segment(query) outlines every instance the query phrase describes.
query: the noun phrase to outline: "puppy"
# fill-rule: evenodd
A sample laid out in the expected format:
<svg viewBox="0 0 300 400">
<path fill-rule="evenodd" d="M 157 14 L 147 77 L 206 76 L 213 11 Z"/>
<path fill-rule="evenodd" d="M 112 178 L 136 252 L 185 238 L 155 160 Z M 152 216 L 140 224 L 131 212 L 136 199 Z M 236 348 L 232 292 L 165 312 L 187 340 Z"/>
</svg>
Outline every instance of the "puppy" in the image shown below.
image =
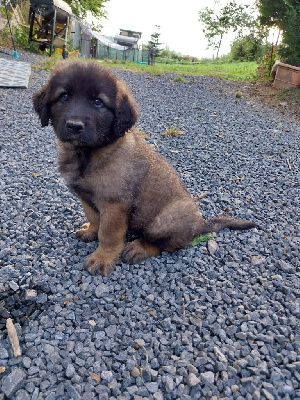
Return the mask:
<svg viewBox="0 0 300 400">
<path fill-rule="evenodd" d="M 233 229 L 247 229 L 255 227 L 255 223 L 222 216 L 207 220 L 203 219 L 197 205 L 175 171 L 162 156 L 153 151 L 138 134 L 134 126 L 139 116 L 138 106 L 123 82 L 119 79 L 107 68 L 101 66 L 96 62 L 64 62 L 53 70 L 49 80 L 42 89 L 33 96 L 34 108 L 40 118 L 43 127 L 51 122 L 58 139 L 58 162 L 59 170 L 70 190 L 76 194 L 81 202 L 88 222 L 83 225 L 76 233 L 81 240 L 88 242 L 99 239 L 99 245 L 93 253 L 85 259 L 84 268 L 92 274 L 111 275 L 120 256 L 125 263 L 140 263 L 149 257 L 158 255 L 163 251 L 171 252 L 186 246 L 199 234 L 209 232 L 216 232 L 227 227 Z M 125 244 L 127 232 L 134 232 L 138 238 Z"/>
</svg>

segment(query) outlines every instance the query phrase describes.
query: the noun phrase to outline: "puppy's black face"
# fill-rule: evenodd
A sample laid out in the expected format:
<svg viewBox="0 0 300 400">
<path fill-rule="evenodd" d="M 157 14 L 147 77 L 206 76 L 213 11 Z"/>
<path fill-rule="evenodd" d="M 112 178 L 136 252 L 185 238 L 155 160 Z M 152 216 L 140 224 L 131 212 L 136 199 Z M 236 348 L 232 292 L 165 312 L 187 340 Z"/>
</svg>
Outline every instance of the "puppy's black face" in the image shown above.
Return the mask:
<svg viewBox="0 0 300 400">
<path fill-rule="evenodd" d="M 59 67 L 54 70 L 48 82 L 39 92 L 34 95 L 34 106 L 41 119 L 42 126 L 48 125 L 50 119 L 59 139 L 64 142 L 69 142 L 79 147 L 87 147 L 98 148 L 114 141 L 125 134 L 135 123 L 138 117 L 137 105 L 123 83 L 118 79 L 107 69 L 100 66 L 96 63 L 70 62 Z"/>
<path fill-rule="evenodd" d="M 115 118 L 114 109 L 110 103 L 105 92 L 112 88 L 107 87 L 110 82 L 105 81 L 105 86 L 103 81 L 92 82 L 90 77 L 85 74 L 78 77 L 70 76 L 69 78 L 59 75 L 52 81 L 52 85 L 57 87 L 53 94 L 51 101 L 50 111 L 53 126 L 59 140 L 71 142 L 79 146 L 98 147 L 116 139 L 113 129 Z M 115 97 L 114 89 L 111 91 Z"/>
</svg>

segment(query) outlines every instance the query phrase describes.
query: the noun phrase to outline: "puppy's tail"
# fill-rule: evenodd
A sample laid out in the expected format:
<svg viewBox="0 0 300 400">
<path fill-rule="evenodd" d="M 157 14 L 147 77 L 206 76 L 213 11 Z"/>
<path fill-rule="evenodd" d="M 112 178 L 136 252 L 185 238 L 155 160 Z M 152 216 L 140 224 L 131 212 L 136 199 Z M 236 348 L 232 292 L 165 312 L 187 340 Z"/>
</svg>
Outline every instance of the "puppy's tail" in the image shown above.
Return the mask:
<svg viewBox="0 0 300 400">
<path fill-rule="evenodd" d="M 223 229 L 227 228 L 235 230 L 245 230 L 253 228 L 257 226 L 257 224 L 253 222 L 245 220 L 242 220 L 231 217 L 220 216 L 207 220 L 201 220 L 199 225 L 198 234 L 206 233 L 211 232 L 217 232 Z"/>
</svg>

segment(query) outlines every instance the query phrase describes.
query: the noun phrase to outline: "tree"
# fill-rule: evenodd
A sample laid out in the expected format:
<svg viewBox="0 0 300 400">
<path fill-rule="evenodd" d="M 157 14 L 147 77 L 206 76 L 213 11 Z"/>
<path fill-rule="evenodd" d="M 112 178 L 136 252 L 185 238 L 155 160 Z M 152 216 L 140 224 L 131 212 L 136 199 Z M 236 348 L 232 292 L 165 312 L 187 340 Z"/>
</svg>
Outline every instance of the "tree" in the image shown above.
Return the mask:
<svg viewBox="0 0 300 400">
<path fill-rule="evenodd" d="M 213 47 L 217 52 L 217 58 L 223 37 L 231 30 L 237 33 L 237 36 L 240 36 L 246 27 L 249 31 L 253 30 L 256 25 L 256 19 L 253 13 L 253 8 L 247 5 L 242 6 L 238 4 L 233 0 L 218 11 L 206 7 L 199 12 L 199 21 L 203 23 L 205 27 L 204 27 L 203 31 L 208 42 L 208 47 Z M 215 0 L 215 6 L 217 5 Z"/>
<path fill-rule="evenodd" d="M 160 50 L 159 48 L 162 43 L 159 42 L 160 38 L 160 34 L 158 31 L 160 30 L 160 26 L 155 24 L 156 30 L 151 36 L 151 38 L 147 45 L 148 51 L 149 49 L 150 59 L 150 64 L 153 65 L 154 65 L 155 61 L 155 59 L 159 54 Z"/>
<path fill-rule="evenodd" d="M 258 0 L 258 7 L 260 14 L 260 23 L 272 27 L 277 27 L 282 31 L 283 37 L 282 44 L 278 50 L 279 55 L 284 58 L 286 62 L 300 66 L 300 4 L 299 0 Z"/>
<path fill-rule="evenodd" d="M 84 19 L 87 15 L 87 12 L 90 12 L 94 17 L 98 18 L 105 17 L 106 15 L 104 8 L 104 3 L 105 3 L 110 0 L 65 0 L 65 2 L 69 4 L 71 8 L 73 13 L 80 18 Z"/>
</svg>

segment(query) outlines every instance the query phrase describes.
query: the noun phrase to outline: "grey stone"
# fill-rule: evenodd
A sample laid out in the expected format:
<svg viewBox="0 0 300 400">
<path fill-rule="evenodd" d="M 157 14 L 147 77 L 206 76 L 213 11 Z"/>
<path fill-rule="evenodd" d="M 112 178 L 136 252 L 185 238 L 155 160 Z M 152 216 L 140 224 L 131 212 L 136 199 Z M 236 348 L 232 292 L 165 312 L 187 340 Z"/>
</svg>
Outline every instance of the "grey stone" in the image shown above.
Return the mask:
<svg viewBox="0 0 300 400">
<path fill-rule="evenodd" d="M 260 392 L 259 389 L 257 389 L 253 392 L 252 396 L 253 400 L 260 400 L 261 398 Z"/>
<path fill-rule="evenodd" d="M 200 374 L 201 380 L 204 383 L 210 386 L 213 385 L 215 377 L 214 378 L 214 373 L 211 371 L 206 371 L 208 372 L 204 372 Z"/>
<path fill-rule="evenodd" d="M 263 388 L 262 387 L 261 392 L 265 397 L 268 400 L 275 400 L 275 398 L 267 389 Z"/>
<path fill-rule="evenodd" d="M 162 392 L 160 391 L 158 391 L 154 393 L 153 396 L 153 400 L 164 400 L 164 397 Z"/>
<path fill-rule="evenodd" d="M 261 334 L 259 333 L 256 335 L 256 339 L 267 343 L 272 344 L 274 339 L 273 336 Z"/>
<path fill-rule="evenodd" d="M 145 346 L 145 340 L 143 339 L 135 339 L 135 343 L 142 347 L 143 346 Z"/>
<path fill-rule="evenodd" d="M 9 355 L 7 350 L 3 347 L 1 347 L 0 350 L 0 359 L 3 360 L 9 358 Z"/>
<path fill-rule="evenodd" d="M 208 253 L 209 251 L 210 255 L 214 255 L 216 251 L 217 251 L 219 247 L 215 240 L 208 240 L 207 245 Z"/>
<path fill-rule="evenodd" d="M 30 393 L 33 393 L 35 389 L 35 384 L 32 382 L 28 382 L 25 386 L 26 391 Z"/>
<path fill-rule="evenodd" d="M 148 391 L 153 394 L 157 392 L 158 390 L 158 383 L 156 382 L 146 382 L 145 385 Z"/>
<path fill-rule="evenodd" d="M 30 300 L 35 300 L 37 297 L 37 291 L 32 289 L 26 289 L 25 294 L 25 300 L 29 301 Z"/>
<path fill-rule="evenodd" d="M 236 331 L 235 336 L 237 339 L 246 340 L 247 336 L 248 335 L 244 332 L 237 332 Z"/>
<path fill-rule="evenodd" d="M 283 385 L 282 388 L 282 393 L 284 394 L 288 394 L 289 396 L 293 396 L 295 392 L 294 388 L 292 386 L 288 385 Z"/>
<path fill-rule="evenodd" d="M 146 296 L 146 300 L 149 302 L 153 302 L 155 298 L 154 294 L 150 294 Z"/>
<path fill-rule="evenodd" d="M 165 375 L 167 376 L 163 376 L 162 381 L 164 382 L 164 386 L 167 393 L 169 393 L 173 391 L 175 386 L 174 385 L 174 381 L 172 376 L 170 375 Z"/>
<path fill-rule="evenodd" d="M 50 385 L 50 381 L 46 379 L 40 383 L 40 390 L 43 392 L 47 391 L 45 390 L 48 389 Z"/>
<path fill-rule="evenodd" d="M 113 338 L 115 335 L 117 330 L 117 326 L 115 325 L 112 325 L 108 326 L 106 329 L 105 327 L 105 332 L 108 337 Z"/>
<path fill-rule="evenodd" d="M 57 351 L 54 346 L 48 343 L 45 343 L 44 345 L 44 349 L 45 353 L 49 354 L 49 355 L 53 354 Z"/>
<path fill-rule="evenodd" d="M 201 329 L 202 325 L 202 320 L 200 318 L 193 316 L 192 315 L 189 319 L 191 323 L 192 324 L 196 326 Z"/>
<path fill-rule="evenodd" d="M 193 373 L 189 373 L 189 375 L 187 377 L 187 382 L 188 386 L 192 387 L 198 385 L 196 384 L 200 383 L 200 379 Z"/>
<path fill-rule="evenodd" d="M 15 395 L 15 400 L 31 400 L 31 398 L 29 394 L 26 390 L 22 389 L 21 389 L 17 391 Z"/>
<path fill-rule="evenodd" d="M 9 284 L 10 288 L 15 291 L 19 290 L 19 285 L 14 281 L 10 281 Z"/>
<path fill-rule="evenodd" d="M 276 266 L 281 270 L 284 272 L 289 273 L 295 273 L 295 267 L 289 263 L 283 260 L 279 260 L 276 262 Z"/>
<path fill-rule="evenodd" d="M 75 373 L 75 366 L 74 368 L 73 364 L 68 364 L 65 372 L 67 378 L 72 378 Z"/>
<path fill-rule="evenodd" d="M 126 389 L 131 396 L 138 390 L 138 386 L 134 385 L 130 386 L 129 385 Z"/>
<path fill-rule="evenodd" d="M 110 371 L 102 371 L 101 374 L 101 378 L 109 382 L 109 383 L 113 381 L 113 373 Z"/>
<path fill-rule="evenodd" d="M 56 394 L 55 392 L 52 392 L 48 394 L 45 398 L 45 400 L 55 400 L 57 399 Z"/>
<path fill-rule="evenodd" d="M 152 378 L 152 376 L 149 370 L 150 369 L 145 368 L 147 369 L 142 369 L 142 375 L 141 373 L 142 378 L 144 381 L 145 382 L 151 382 Z"/>
<path fill-rule="evenodd" d="M 31 375 L 35 375 L 39 373 L 40 372 L 40 368 L 37 366 L 31 365 L 28 370 L 28 374 L 29 376 Z"/>
<path fill-rule="evenodd" d="M 39 304 L 46 304 L 48 300 L 48 297 L 46 293 L 42 292 L 43 293 L 39 293 L 37 297 L 36 302 Z"/>
<path fill-rule="evenodd" d="M 109 288 L 108 285 L 104 284 L 105 283 L 101 283 L 96 287 L 95 291 L 95 295 L 97 298 L 101 298 L 102 297 L 109 292 Z"/>
<path fill-rule="evenodd" d="M 227 358 L 225 356 L 218 347 L 215 346 L 214 348 L 214 352 L 215 354 L 218 358 L 220 362 L 227 362 Z"/>
<path fill-rule="evenodd" d="M 67 391 L 67 392 L 72 399 L 77 400 L 81 400 L 81 398 L 82 398 L 80 393 L 75 386 L 70 381 L 66 381 L 65 383 L 65 387 Z"/>
<path fill-rule="evenodd" d="M 19 368 L 14 368 L 11 373 L 3 378 L 2 390 L 4 394 L 8 397 L 12 396 L 18 389 L 24 380 L 26 375 L 23 370 Z"/>
<path fill-rule="evenodd" d="M 24 367 L 28 369 L 29 367 L 30 369 L 31 363 L 31 359 L 28 357 L 24 356 L 23 359 L 23 363 Z"/>
<path fill-rule="evenodd" d="M 100 400 L 108 400 L 109 396 L 108 393 L 102 393 L 100 394 L 99 394 L 97 399 Z"/>
</svg>

